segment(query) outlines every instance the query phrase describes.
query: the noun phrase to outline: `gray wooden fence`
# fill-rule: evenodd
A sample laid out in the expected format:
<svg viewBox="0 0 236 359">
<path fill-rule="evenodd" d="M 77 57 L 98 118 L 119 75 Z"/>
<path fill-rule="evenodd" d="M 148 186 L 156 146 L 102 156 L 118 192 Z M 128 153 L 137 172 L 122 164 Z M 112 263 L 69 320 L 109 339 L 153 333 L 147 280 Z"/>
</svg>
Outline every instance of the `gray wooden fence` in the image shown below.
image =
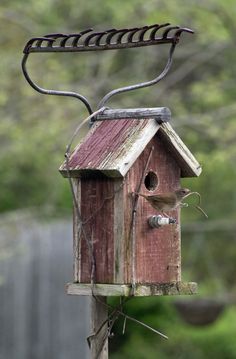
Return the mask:
<svg viewBox="0 0 236 359">
<path fill-rule="evenodd" d="M 37 221 L 30 216 L 20 214 L 0 218 L 0 359 L 88 359 L 88 352 L 86 338 L 89 334 L 89 303 L 87 298 L 76 297 L 65 295 L 64 284 L 72 279 L 72 225 L 69 220 L 48 222 Z"/>
</svg>

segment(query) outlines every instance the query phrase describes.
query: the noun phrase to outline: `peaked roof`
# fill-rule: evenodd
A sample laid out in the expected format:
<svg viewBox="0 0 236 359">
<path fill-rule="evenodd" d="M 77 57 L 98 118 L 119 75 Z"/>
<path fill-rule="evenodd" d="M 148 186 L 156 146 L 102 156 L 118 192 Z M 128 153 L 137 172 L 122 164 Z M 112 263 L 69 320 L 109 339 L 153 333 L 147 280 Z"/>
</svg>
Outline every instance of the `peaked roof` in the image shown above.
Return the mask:
<svg viewBox="0 0 236 359">
<path fill-rule="evenodd" d="M 135 120 L 125 119 L 96 122 L 85 137 L 74 150 L 71 155 L 69 161 L 69 170 L 71 178 L 94 173 L 101 172 L 109 177 L 124 177 L 128 171 L 147 145 L 157 132 L 160 137 L 174 156 L 181 169 L 181 177 L 190 177 L 199 176 L 201 172 L 201 167 L 195 158 L 177 134 L 169 123 L 164 123 L 160 124 L 154 119 L 147 119 Z M 68 174 L 65 161 L 59 170 L 65 178 Z"/>
</svg>

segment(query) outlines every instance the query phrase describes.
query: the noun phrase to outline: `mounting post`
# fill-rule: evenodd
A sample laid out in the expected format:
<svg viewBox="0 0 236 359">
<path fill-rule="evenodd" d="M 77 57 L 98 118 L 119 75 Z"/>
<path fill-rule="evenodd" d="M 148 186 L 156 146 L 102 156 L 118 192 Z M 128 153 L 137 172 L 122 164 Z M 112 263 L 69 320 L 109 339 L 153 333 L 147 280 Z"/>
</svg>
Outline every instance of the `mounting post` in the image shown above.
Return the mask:
<svg viewBox="0 0 236 359">
<path fill-rule="evenodd" d="M 106 305 L 107 297 L 99 297 L 91 296 L 91 333 L 95 335 L 91 339 L 91 359 L 108 359 L 108 338 L 107 334 L 108 328 L 108 323 L 106 322 L 108 318 L 108 309 Z M 99 330 L 102 325 L 102 328 L 99 332 Z"/>
</svg>

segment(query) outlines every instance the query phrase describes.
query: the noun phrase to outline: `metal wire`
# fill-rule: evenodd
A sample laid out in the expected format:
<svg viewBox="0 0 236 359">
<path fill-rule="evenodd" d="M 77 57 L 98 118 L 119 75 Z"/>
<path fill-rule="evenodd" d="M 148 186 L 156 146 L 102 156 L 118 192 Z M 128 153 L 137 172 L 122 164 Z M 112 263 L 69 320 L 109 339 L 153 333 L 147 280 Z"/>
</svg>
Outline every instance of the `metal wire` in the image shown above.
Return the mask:
<svg viewBox="0 0 236 359">
<path fill-rule="evenodd" d="M 29 75 L 26 65 L 28 58 L 29 54 L 25 53 L 23 57 L 22 62 L 22 70 L 25 77 L 27 81 L 32 88 L 38 92 L 42 94 L 49 95 L 64 96 L 69 97 L 73 97 L 83 102 L 87 109 L 89 114 L 92 114 L 92 109 L 87 99 L 82 95 L 78 93 L 70 91 L 61 91 L 49 89 L 45 89 L 39 86 L 33 81 Z"/>
<path fill-rule="evenodd" d="M 170 69 L 172 64 L 173 58 L 173 54 L 177 43 L 173 43 L 171 46 L 168 59 L 166 65 L 164 69 L 159 76 L 154 79 L 153 80 L 133 85 L 120 88 L 113 90 L 104 96 L 98 105 L 98 109 L 104 107 L 108 100 L 112 97 L 119 94 L 130 91 L 136 90 L 142 88 L 151 86 L 156 84 L 159 82 L 166 76 Z"/>
</svg>

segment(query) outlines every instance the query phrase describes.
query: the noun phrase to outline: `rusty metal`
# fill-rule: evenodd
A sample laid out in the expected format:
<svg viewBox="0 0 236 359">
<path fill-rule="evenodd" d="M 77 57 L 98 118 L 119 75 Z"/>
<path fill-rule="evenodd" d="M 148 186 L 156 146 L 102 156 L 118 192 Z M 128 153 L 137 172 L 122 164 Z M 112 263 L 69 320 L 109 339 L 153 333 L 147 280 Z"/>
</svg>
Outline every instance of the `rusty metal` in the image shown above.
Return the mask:
<svg viewBox="0 0 236 359">
<path fill-rule="evenodd" d="M 170 26 L 169 22 L 164 24 L 158 24 L 136 28 L 122 29 L 111 29 L 100 32 L 93 32 L 92 28 L 83 31 L 77 34 L 50 34 L 40 37 L 33 38 L 28 41 L 23 52 L 27 54 L 34 52 L 68 52 L 91 51 L 107 50 L 116 49 L 136 47 L 147 46 L 166 43 L 177 43 L 182 32 L 194 33 L 191 29 L 186 28 L 182 28 L 178 26 Z M 160 29 L 165 28 L 161 36 L 157 36 Z"/>
<path fill-rule="evenodd" d="M 78 99 L 84 103 L 90 115 L 93 112 L 88 100 L 82 95 L 78 93 L 70 91 L 59 91 L 57 90 L 45 89 L 37 85 L 31 78 L 28 72 L 26 67 L 26 63 L 28 58 L 28 54 L 24 54 L 22 61 L 22 70 L 25 77 L 27 81 L 33 89 L 42 94 L 49 95 L 64 96 L 69 97 L 73 97 Z"/>
<path fill-rule="evenodd" d="M 176 43 L 172 43 L 171 46 L 168 59 L 166 65 L 161 73 L 154 79 L 153 80 L 124 87 L 116 89 L 113 90 L 106 94 L 98 104 L 98 108 L 100 108 L 104 107 L 108 100 L 115 95 L 122 93 L 127 92 L 138 89 L 151 86 L 158 83 L 159 82 L 164 78 L 169 71 L 170 68 L 172 64 L 173 54 L 175 49 Z"/>
<path fill-rule="evenodd" d="M 162 44 L 171 44 L 169 55 L 166 66 L 159 76 L 153 80 L 113 90 L 103 97 L 97 108 L 102 108 L 110 98 L 118 93 L 125 92 L 153 85 L 160 81 L 168 72 L 172 63 L 172 57 L 176 46 L 182 33 L 193 33 L 192 29 L 176 26 L 172 26 L 168 23 L 164 24 L 156 24 L 148 26 L 118 29 L 109 29 L 105 31 L 97 32 L 90 28 L 75 34 L 64 34 L 60 33 L 48 34 L 42 37 L 36 37 L 29 40 L 26 44 L 23 51 L 24 55 L 22 62 L 22 67 L 24 75 L 29 84 L 37 91 L 44 94 L 74 97 L 82 101 L 85 105 L 89 113 L 92 113 L 92 109 L 88 100 L 83 96 L 77 93 L 68 91 L 63 91 L 47 90 L 36 85 L 29 75 L 26 67 L 27 59 L 31 53 L 71 52 L 97 51 L 106 50 L 134 48 L 139 47 Z"/>
</svg>

